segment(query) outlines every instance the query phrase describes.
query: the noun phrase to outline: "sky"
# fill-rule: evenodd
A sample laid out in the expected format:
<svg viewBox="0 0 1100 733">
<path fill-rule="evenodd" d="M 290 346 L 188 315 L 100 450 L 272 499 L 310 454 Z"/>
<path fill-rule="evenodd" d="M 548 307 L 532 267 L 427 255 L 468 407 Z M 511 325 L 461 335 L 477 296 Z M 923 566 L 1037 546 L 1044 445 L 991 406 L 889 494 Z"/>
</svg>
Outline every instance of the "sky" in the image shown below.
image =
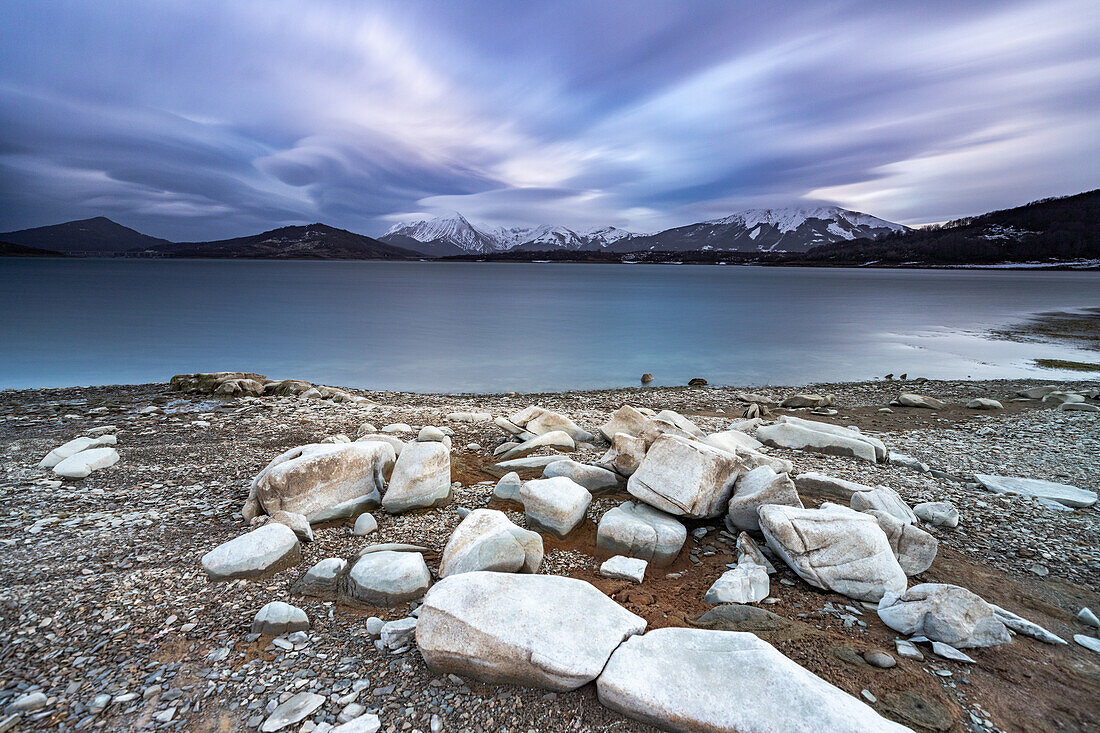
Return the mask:
<svg viewBox="0 0 1100 733">
<path fill-rule="evenodd" d="M 0 232 L 101 215 L 150 234 L 176 240 L 209 240 L 318 221 L 378 237 L 397 221 L 461 211 L 469 220 L 490 225 L 614 226 L 649 232 L 726 215 L 741 208 L 828 202 L 914 226 L 1100 187 L 1100 4 L 1097 0 L 865 2 L 609 1 L 383 0 L 141 0 L 0 1 Z"/>
</svg>

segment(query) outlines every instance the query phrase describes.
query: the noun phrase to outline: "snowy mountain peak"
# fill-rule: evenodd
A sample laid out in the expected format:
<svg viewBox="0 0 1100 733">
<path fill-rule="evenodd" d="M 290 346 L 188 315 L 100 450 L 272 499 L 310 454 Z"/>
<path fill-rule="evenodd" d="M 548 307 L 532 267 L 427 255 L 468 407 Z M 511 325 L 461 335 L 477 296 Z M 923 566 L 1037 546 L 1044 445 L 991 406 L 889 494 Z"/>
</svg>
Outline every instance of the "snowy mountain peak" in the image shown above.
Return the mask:
<svg viewBox="0 0 1100 733">
<path fill-rule="evenodd" d="M 797 230 L 810 219 L 814 219 L 834 223 L 836 227 L 830 227 L 830 231 L 843 239 L 853 239 L 860 235 L 856 231 L 863 227 L 870 229 L 887 229 L 891 231 L 904 231 L 906 227 L 860 212 L 852 211 L 832 205 L 815 205 L 802 207 L 762 208 L 748 209 L 723 218 L 704 223 L 724 225 L 740 224 L 747 229 L 752 229 L 759 225 L 767 225 L 775 228 L 780 234 L 786 234 Z"/>
<path fill-rule="evenodd" d="M 496 239 L 492 236 L 475 227 L 458 212 L 454 212 L 452 215 L 399 223 L 390 228 L 386 233 L 385 237 L 397 236 L 404 237 L 424 243 L 446 242 L 466 251 L 481 252 L 488 252 L 499 249 Z"/>
</svg>

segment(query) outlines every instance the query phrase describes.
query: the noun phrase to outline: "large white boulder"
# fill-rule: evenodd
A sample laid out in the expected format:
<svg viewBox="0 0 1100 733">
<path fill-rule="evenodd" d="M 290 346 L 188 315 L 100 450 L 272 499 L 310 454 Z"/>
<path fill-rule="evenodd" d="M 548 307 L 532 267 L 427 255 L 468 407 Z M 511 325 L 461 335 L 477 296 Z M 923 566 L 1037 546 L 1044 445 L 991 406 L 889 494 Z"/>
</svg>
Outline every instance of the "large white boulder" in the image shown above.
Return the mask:
<svg viewBox="0 0 1100 733">
<path fill-rule="evenodd" d="M 874 517 L 886 535 L 891 548 L 900 565 L 907 576 L 912 576 L 923 572 L 929 568 L 937 555 L 938 541 L 934 536 L 914 524 L 904 523 L 891 513 L 877 510 L 871 510 L 864 512 Z"/>
<path fill-rule="evenodd" d="M 606 440 L 611 441 L 616 433 L 624 433 L 636 437 L 641 437 L 652 421 L 651 417 L 628 405 L 623 405 L 613 414 L 608 422 L 598 428 L 600 432 Z"/>
<path fill-rule="evenodd" d="M 54 474 L 67 478 L 85 478 L 93 472 L 113 465 L 119 461 L 119 455 L 113 447 L 100 447 L 86 449 L 76 453 L 58 462 L 53 468 Z"/>
<path fill-rule="evenodd" d="M 297 537 L 288 526 L 278 523 L 269 523 L 252 531 L 221 544 L 202 557 L 201 562 L 203 569 L 211 580 L 220 580 L 255 577 L 296 565 L 301 559 L 300 545 Z"/>
<path fill-rule="evenodd" d="M 511 460 L 529 455 L 543 448 L 548 448 L 561 451 L 572 451 L 576 448 L 574 440 L 565 431 L 551 431 L 533 437 L 506 451 L 500 456 L 500 460 Z"/>
<path fill-rule="evenodd" d="M 779 505 L 764 505 L 759 510 L 760 525 L 770 548 L 778 555 L 805 581 L 816 587 L 834 591 L 858 600 L 878 602 L 887 592 L 903 592 L 908 580 L 896 558 L 885 534 L 874 517 L 834 504 L 826 503 L 819 509 L 808 509 Z"/>
<path fill-rule="evenodd" d="M 394 468 L 389 487 L 382 500 L 382 509 L 394 514 L 411 510 L 446 505 L 452 500 L 450 450 L 441 442 L 415 442 L 406 445 Z"/>
<path fill-rule="evenodd" d="M 707 435 L 703 440 L 707 444 L 725 451 L 739 455 L 742 450 L 757 451 L 764 445 L 748 434 L 737 430 L 728 430 Z"/>
<path fill-rule="evenodd" d="M 799 507 L 803 506 L 793 482 L 787 473 L 777 474 L 770 466 L 760 466 L 737 478 L 733 495 L 729 500 L 726 524 L 730 531 L 760 531 L 758 508 L 767 504 L 779 504 Z"/>
<path fill-rule="evenodd" d="M 582 463 L 569 459 L 563 459 L 547 465 L 543 472 L 543 478 L 551 478 L 561 476 L 567 477 L 587 489 L 594 494 L 603 492 L 619 487 L 619 478 L 617 474 L 607 469 Z"/>
<path fill-rule="evenodd" d="M 42 468 L 52 468 L 65 459 L 82 451 L 94 448 L 116 445 L 118 441 L 114 435 L 102 435 L 97 437 L 82 436 L 69 441 L 62 445 L 52 450 L 39 462 L 38 466 Z"/>
<path fill-rule="evenodd" d="M 603 456 L 597 461 L 596 465 L 624 477 L 629 477 L 638 469 L 646 454 L 646 445 L 643 438 L 630 435 L 626 433 L 616 433 L 611 440 L 611 446 Z"/>
<path fill-rule="evenodd" d="M 487 509 L 476 509 L 466 516 L 452 534 L 444 549 L 439 569 L 439 578 L 460 573 L 483 570 L 488 571 L 536 573 L 543 559 L 543 543 L 540 534 L 519 527 L 512 523 L 503 512 Z"/>
<path fill-rule="evenodd" d="M 379 607 L 392 608 L 402 603 L 418 599 L 429 587 L 431 578 L 422 554 L 414 552 L 383 550 L 365 554 L 358 558 L 347 574 L 346 591 L 350 599 Z"/>
<path fill-rule="evenodd" d="M 642 503 L 626 502 L 607 511 L 600 520 L 597 529 L 597 548 L 603 553 L 628 556 L 645 560 L 656 566 L 670 565 L 678 555 L 686 539 L 687 529 L 674 517 Z"/>
<path fill-rule="evenodd" d="M 522 485 L 519 492 L 519 501 L 523 504 L 528 524 L 547 531 L 560 538 L 564 538 L 583 522 L 588 507 L 592 500 L 592 495 L 588 490 L 566 477 L 530 480 Z"/>
<path fill-rule="evenodd" d="M 395 457 L 399 458 L 406 444 L 405 441 L 393 434 L 373 433 L 369 433 L 357 438 L 356 442 L 381 442 L 389 444 L 394 450 Z"/>
<path fill-rule="evenodd" d="M 856 492 L 871 491 L 873 487 L 843 479 L 816 472 L 802 472 L 794 477 L 796 488 L 803 493 L 821 494 L 850 501 L 851 496 Z"/>
<path fill-rule="evenodd" d="M 946 408 L 946 403 L 934 398 L 913 393 L 902 393 L 897 397 L 897 402 L 902 406 L 926 408 L 939 410 Z"/>
<path fill-rule="evenodd" d="M 896 491 L 886 486 L 878 486 L 870 490 L 854 493 L 851 498 L 850 505 L 853 510 L 864 512 L 872 510 L 887 512 L 905 524 L 914 524 L 918 521 L 916 515 Z"/>
<path fill-rule="evenodd" d="M 770 582 L 766 567 L 750 561 L 738 563 L 736 567 L 726 571 L 711 585 L 704 597 L 704 602 L 710 604 L 734 603 L 741 604 L 750 604 L 764 600 L 770 593 Z"/>
<path fill-rule="evenodd" d="M 675 411 L 666 409 L 658 412 L 654 419 L 665 421 L 671 423 L 681 430 L 697 438 L 701 439 L 705 437 L 705 433 L 696 425 L 692 421 Z"/>
<path fill-rule="evenodd" d="M 816 452 L 830 455 L 858 457 L 873 462 L 877 461 L 876 446 L 863 440 L 853 437 L 820 430 L 789 422 L 781 422 L 777 424 L 759 427 L 755 435 L 760 441 L 769 446 Z"/>
<path fill-rule="evenodd" d="M 309 444 L 289 450 L 272 460 L 253 480 L 248 500 L 243 511 L 247 520 L 260 513 L 274 514 L 280 510 L 303 515 L 312 523 L 353 516 L 377 507 L 380 499 L 380 489 L 385 486 L 384 474 L 394 466 L 395 455 L 391 446 L 376 441 L 332 444 Z"/>
<path fill-rule="evenodd" d="M 877 462 L 886 462 L 888 451 L 884 443 L 879 439 L 864 433 L 854 426 L 846 427 L 814 420 L 809 420 L 789 415 L 779 416 L 779 422 L 797 425 L 821 432 L 862 441 L 874 446 Z"/>
<path fill-rule="evenodd" d="M 624 639 L 645 630 L 645 620 L 627 611 L 586 581 L 558 576 L 475 572 L 458 574 L 442 579 L 428 592 L 419 611 L 415 640 L 425 661 L 434 672 L 468 676 L 488 682 L 534 686 L 557 691 L 573 690 L 597 678 L 611 654 Z"/>
<path fill-rule="evenodd" d="M 595 436 L 579 427 L 569 418 L 556 412 L 537 406 L 532 406 L 510 416 L 509 421 L 513 424 L 535 435 L 541 435 L 557 431 L 566 432 L 574 442 L 590 442 L 594 440 Z"/>
<path fill-rule="evenodd" d="M 1097 493 L 1066 484 L 1028 478 L 980 474 L 974 474 L 975 480 L 991 492 L 1016 494 L 1052 500 L 1071 507 L 1089 507 L 1097 502 Z"/>
<path fill-rule="evenodd" d="M 670 514 L 699 518 L 717 517 L 725 511 L 736 480 L 742 470 L 742 465 L 736 456 L 698 441 L 691 441 L 671 435 L 662 435 L 652 445 L 638 469 L 628 480 L 627 489 L 632 496 Z"/>
<path fill-rule="evenodd" d="M 665 730 L 710 733 L 902 733 L 909 730 L 880 716 L 870 707 L 795 663 L 752 633 L 668 627 L 628 638 L 612 655 L 596 683 L 600 703 L 629 717 Z"/>
<path fill-rule="evenodd" d="M 1011 641 L 1010 634 L 991 606 L 978 596 L 965 588 L 947 584 L 927 583 L 888 593 L 881 600 L 878 607 L 878 615 L 887 626 L 901 634 L 922 636 L 959 648 L 994 646 Z"/>
</svg>

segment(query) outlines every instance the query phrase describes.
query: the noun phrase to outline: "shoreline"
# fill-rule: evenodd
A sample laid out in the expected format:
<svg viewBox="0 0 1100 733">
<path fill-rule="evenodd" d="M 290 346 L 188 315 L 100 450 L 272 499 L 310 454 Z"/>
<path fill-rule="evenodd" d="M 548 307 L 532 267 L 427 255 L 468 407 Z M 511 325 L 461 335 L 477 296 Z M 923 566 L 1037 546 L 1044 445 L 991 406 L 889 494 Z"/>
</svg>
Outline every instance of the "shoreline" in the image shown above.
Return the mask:
<svg viewBox="0 0 1100 733">
<path fill-rule="evenodd" d="M 416 647 L 401 653 L 379 652 L 362 629 L 367 616 L 400 619 L 408 610 L 363 609 L 295 594 L 291 589 L 307 568 L 325 557 L 351 557 L 369 543 L 404 542 L 429 547 L 428 565 L 435 572 L 443 546 L 460 521 L 455 507 L 500 509 L 522 527 L 524 512 L 493 499 L 493 450 L 507 435 L 493 424 L 447 421 L 449 412 L 481 410 L 504 417 L 535 403 L 560 412 L 591 432 L 624 403 L 679 412 L 708 432 L 725 428 L 748 407 L 736 387 L 654 387 L 531 394 L 445 395 L 345 390 L 364 401 L 186 393 L 155 384 L 0 391 L 0 497 L 7 510 L 0 520 L 0 614 L 0 705 L 19 689 L 40 688 L 51 701 L 28 730 L 102 721 L 108 729 L 167 728 L 201 731 L 242 729 L 286 693 L 310 689 L 330 699 L 315 720 L 331 721 L 358 684 L 357 702 L 380 716 L 384 731 L 429 730 L 432 716 L 440 716 L 445 730 L 653 731 L 600 705 L 591 684 L 569 694 L 450 678 L 429 671 Z M 813 385 L 835 396 L 835 416 L 771 406 L 771 419 L 783 414 L 855 426 L 930 467 L 929 471 L 777 448 L 768 451 L 807 471 L 895 489 L 909 503 L 950 500 L 962 514 L 959 528 L 925 527 L 940 543 L 932 568 L 910 581 L 956 583 L 1070 640 L 1068 646 L 1050 646 L 1020 635 L 1004 646 L 966 650 L 975 663 L 901 659 L 889 670 L 864 663 L 865 652 L 894 653 L 894 634 L 871 611 L 838 594 L 812 589 L 783 566 L 772 580 L 771 604 L 759 606 L 782 620 L 757 634 L 795 662 L 856 697 L 869 690 L 877 713 L 919 730 L 1083 731 L 1100 716 L 1096 654 L 1073 643 L 1072 634 L 1087 633 L 1073 617 L 1080 606 L 1100 607 L 1100 508 L 1054 511 L 1026 498 L 991 494 L 966 480 L 975 471 L 1052 479 L 1095 491 L 1100 470 L 1100 415 L 1061 411 L 1037 400 L 1012 402 L 1016 391 L 1037 385 L 1100 386 L 1100 380 L 876 381 Z M 248 529 L 240 514 L 253 475 L 286 449 L 344 434 L 354 439 L 363 423 L 444 426 L 454 431 L 450 477 L 457 484 L 451 506 L 398 515 L 375 512 L 379 527 L 370 537 L 352 537 L 348 520 L 316 526 L 297 567 L 258 579 L 212 584 L 199 569 L 200 556 Z M 690 536 L 674 566 L 652 570 L 640 585 L 600 577 L 595 520 L 629 496 L 615 492 L 595 497 L 583 527 L 562 541 L 545 534 L 542 573 L 584 579 L 654 627 L 689 626 L 707 607 L 701 597 L 737 554 L 721 535 L 722 520 L 685 520 L 689 532 L 709 528 L 703 537 Z M 118 437 L 119 463 L 80 480 L 60 482 L 35 464 L 46 452 L 81 433 L 111 425 Z M 305 609 L 312 623 L 306 647 L 289 651 L 247 632 L 256 610 L 274 599 Z M 904 388 L 948 402 L 939 410 L 886 405 Z M 773 403 L 808 388 L 772 387 L 750 389 Z M 999 398 L 1005 409 L 987 412 L 964 407 L 973 397 Z M 564 454 L 582 463 L 599 459 L 603 444 Z M 800 490 L 807 507 L 842 497 Z M 104 693 L 119 701 L 93 714 L 90 702 Z M 172 721 L 156 721 L 172 707 Z"/>
</svg>

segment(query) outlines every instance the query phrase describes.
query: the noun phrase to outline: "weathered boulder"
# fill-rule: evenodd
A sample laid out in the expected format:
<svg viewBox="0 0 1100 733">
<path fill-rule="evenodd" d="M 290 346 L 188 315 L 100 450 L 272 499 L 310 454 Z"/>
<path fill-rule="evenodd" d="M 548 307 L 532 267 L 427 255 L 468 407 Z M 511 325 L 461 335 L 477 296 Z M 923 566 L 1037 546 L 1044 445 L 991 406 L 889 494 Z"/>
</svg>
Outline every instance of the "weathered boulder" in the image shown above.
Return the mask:
<svg viewBox="0 0 1100 733">
<path fill-rule="evenodd" d="M 616 433 L 624 433 L 636 437 L 641 437 L 648 427 L 653 418 L 628 405 L 624 405 L 613 413 L 609 421 L 603 425 L 599 427 L 599 431 L 606 440 L 611 441 Z"/>
<path fill-rule="evenodd" d="M 627 611 L 587 582 L 560 576 L 473 572 L 443 578 L 428 592 L 420 609 L 415 639 L 425 662 L 433 671 L 473 677 L 486 682 L 535 686 L 557 691 L 573 690 L 595 679 L 622 640 L 645 630 L 645 620 Z"/>
<path fill-rule="evenodd" d="M 271 523 L 221 544 L 202 557 L 201 562 L 203 569 L 211 580 L 220 580 L 255 577 L 287 568 L 297 564 L 301 559 L 300 544 L 294 532 L 284 524 Z"/>
<path fill-rule="evenodd" d="M 559 413 L 536 406 L 531 406 L 509 417 L 511 423 L 535 435 L 541 435 L 558 431 L 566 432 L 574 442 L 590 442 L 596 439 L 594 435 L 580 428 L 569 418 Z"/>
<path fill-rule="evenodd" d="M 834 400 L 832 395 L 825 396 L 814 394 L 795 394 L 784 399 L 779 405 L 784 408 L 815 408 L 824 407 L 833 404 Z"/>
<path fill-rule="evenodd" d="M 1013 477 L 995 475 L 975 474 L 974 479 L 988 490 L 997 493 L 1017 494 L 1052 500 L 1071 507 L 1089 507 L 1097 502 L 1097 493 L 1066 484 L 1029 478 Z"/>
<path fill-rule="evenodd" d="M 263 381 L 251 379 L 227 379 L 218 383 L 217 387 L 213 390 L 213 394 L 227 396 L 262 396 L 265 392 L 265 384 Z"/>
<path fill-rule="evenodd" d="M 601 704 L 637 720 L 667 730 L 707 733 L 736 733 L 777 731 L 807 733 L 826 730 L 830 733 L 902 733 L 909 730 L 878 715 L 873 709 L 795 663 L 752 633 L 668 627 L 628 638 L 612 655 L 596 684 Z"/>
<path fill-rule="evenodd" d="M 450 452 L 444 444 L 437 442 L 415 442 L 407 445 L 395 464 L 388 489 L 382 500 L 382 508 L 387 512 L 395 514 L 410 510 L 447 505 L 452 499 Z"/>
<path fill-rule="evenodd" d="M 523 504 L 528 524 L 547 531 L 560 538 L 567 536 L 584 520 L 587 509 L 592 500 L 592 495 L 588 490 L 566 477 L 531 480 L 522 485 L 519 494 L 519 500 Z"/>
<path fill-rule="evenodd" d="M 1049 394 L 1058 390 L 1058 387 L 1051 385 L 1045 385 L 1043 386 L 1035 387 L 1016 392 L 1018 396 L 1030 399 L 1040 399 Z"/>
<path fill-rule="evenodd" d="M 748 561 L 738 563 L 736 567 L 726 571 L 714 582 L 705 594 L 704 602 L 712 605 L 727 603 L 748 604 L 758 602 L 768 597 L 770 590 L 770 583 L 766 568 L 762 565 Z"/>
<path fill-rule="evenodd" d="M 56 464 L 53 468 L 53 473 L 66 478 L 85 478 L 93 472 L 113 465 L 119 461 L 119 455 L 113 447 L 100 447 L 86 449 L 65 458 Z"/>
<path fill-rule="evenodd" d="M 873 462 L 877 461 L 875 446 L 858 438 L 826 432 L 789 422 L 781 422 L 777 424 L 759 427 L 755 436 L 766 445 L 777 447 L 816 452 L 830 455 L 858 457 Z"/>
<path fill-rule="evenodd" d="M 349 568 L 349 563 L 343 558 L 332 557 L 321 560 L 308 570 L 304 576 L 291 588 L 292 592 L 296 594 L 316 597 L 326 599 L 334 599 L 339 593 L 340 585 Z"/>
<path fill-rule="evenodd" d="M 886 535 L 891 548 L 900 565 L 907 576 L 912 576 L 923 572 L 930 567 L 936 556 L 938 549 L 938 539 L 914 524 L 904 523 L 891 513 L 871 509 L 866 513 L 874 517 Z"/>
<path fill-rule="evenodd" d="M 311 383 L 301 380 L 288 379 L 286 380 L 265 383 L 265 392 L 269 392 L 278 396 L 297 396 L 314 387 Z"/>
<path fill-rule="evenodd" d="M 954 528 L 958 526 L 960 517 L 958 510 L 951 502 L 927 502 L 916 505 L 913 509 L 915 516 L 922 521 L 938 526 Z"/>
<path fill-rule="evenodd" d="M 803 472 L 793 477 L 797 488 L 801 493 L 816 494 L 848 501 L 855 492 L 870 491 L 873 487 L 820 473 L 816 472 Z"/>
<path fill-rule="evenodd" d="M 360 555 L 347 574 L 346 592 L 349 599 L 380 607 L 391 608 L 405 602 L 418 599 L 429 587 L 431 578 L 422 553 L 384 550 Z"/>
<path fill-rule="evenodd" d="M 523 483 L 517 472 L 510 472 L 500 478 L 494 488 L 493 498 L 499 500 L 520 502 L 519 493 Z"/>
<path fill-rule="evenodd" d="M 955 585 L 929 583 L 886 593 L 878 605 L 878 615 L 887 626 L 904 635 L 918 635 L 959 648 L 994 646 L 1012 641 L 1010 635 L 1003 623 L 984 600 L 967 589 Z"/>
<path fill-rule="evenodd" d="M 423 426 L 418 433 L 417 438 L 417 442 L 447 442 L 448 436 L 440 428 L 433 426 Z"/>
<path fill-rule="evenodd" d="M 686 539 L 686 527 L 673 517 L 642 503 L 626 502 L 606 512 L 600 520 L 597 531 L 597 547 L 601 552 L 644 559 L 656 566 L 664 566 L 672 563 L 679 553 Z"/>
<path fill-rule="evenodd" d="M 255 477 L 243 512 L 247 520 L 263 511 L 271 515 L 281 510 L 303 515 L 312 523 L 353 516 L 378 506 L 381 488 L 385 486 L 384 474 L 394 466 L 394 450 L 386 444 L 375 442 L 357 442 L 336 444 L 310 444 L 289 450 L 274 459 Z"/>
<path fill-rule="evenodd" d="M 309 522 L 304 515 L 280 510 L 271 515 L 271 521 L 283 524 L 289 527 L 302 542 L 308 542 L 313 540 L 313 534 L 311 526 Z"/>
<path fill-rule="evenodd" d="M 595 465 L 625 477 L 631 476 L 641 464 L 646 454 L 646 445 L 643 438 L 623 433 L 616 433 L 611 440 L 611 446 Z"/>
<path fill-rule="evenodd" d="M 703 442 L 720 449 L 739 456 L 742 451 L 758 451 L 764 445 L 751 436 L 738 430 L 728 430 L 704 436 Z"/>
<path fill-rule="evenodd" d="M 641 436 L 647 449 L 659 438 L 665 435 L 669 435 L 679 437 L 691 441 L 695 441 L 699 439 L 693 433 L 678 426 L 669 420 L 653 418 Z"/>
<path fill-rule="evenodd" d="M 460 573 L 483 570 L 487 571 L 536 573 L 543 559 L 543 543 L 540 535 L 514 525 L 503 512 L 487 509 L 476 509 L 466 516 L 452 534 L 443 552 L 438 574 L 441 578 Z"/>
<path fill-rule="evenodd" d="M 69 441 L 62 445 L 50 451 L 37 465 L 41 468 L 52 468 L 69 457 L 85 450 L 102 447 L 117 445 L 117 438 L 113 435 L 103 435 L 96 437 L 82 436 Z"/>
<path fill-rule="evenodd" d="M 216 372 L 214 373 L 199 373 L 174 375 L 170 380 L 170 386 L 177 391 L 204 393 L 209 394 L 214 393 L 220 383 L 231 380 L 251 380 L 263 384 L 266 380 L 266 376 L 257 373 L 237 372 Z"/>
<path fill-rule="evenodd" d="M 739 477 L 735 483 L 734 492 L 728 503 L 728 510 L 725 523 L 731 532 L 742 530 L 758 531 L 760 527 L 758 515 L 758 508 L 767 504 L 778 504 L 801 507 L 803 506 L 792 480 L 787 474 L 777 474 L 768 466 L 760 466 Z"/>
<path fill-rule="evenodd" d="M 665 434 L 657 439 L 647 453 L 640 467 L 628 480 L 627 489 L 632 496 L 668 513 L 695 518 L 718 517 L 726 508 L 736 480 L 742 470 L 742 465 L 736 456 L 697 441 L 691 441 Z"/>
<path fill-rule="evenodd" d="M 934 409 L 942 409 L 946 408 L 946 403 L 931 397 L 910 393 L 901 393 L 897 399 L 898 403 L 904 406 Z"/>
<path fill-rule="evenodd" d="M 880 462 L 886 462 L 888 451 L 885 445 L 880 439 L 864 433 L 854 426 L 846 427 L 824 422 L 804 419 L 796 416 L 785 415 L 779 417 L 779 422 L 796 425 L 820 432 L 861 441 L 870 444 L 875 450 L 875 461 Z"/>
<path fill-rule="evenodd" d="M 918 520 L 913 511 L 905 502 L 895 490 L 885 486 L 878 486 L 868 491 L 861 491 L 853 494 L 850 501 L 850 505 L 853 510 L 863 512 L 873 510 L 889 513 L 899 520 L 907 524 L 915 524 Z"/>
<path fill-rule="evenodd" d="M 395 458 L 400 456 L 406 444 L 405 441 L 395 435 L 373 432 L 368 432 L 357 438 L 356 442 L 381 442 L 389 444 L 394 449 Z"/>
<path fill-rule="evenodd" d="M 254 618 L 251 628 L 252 632 L 274 636 L 306 630 L 311 626 L 307 614 L 301 609 L 281 601 L 274 601 L 263 606 Z"/>
<path fill-rule="evenodd" d="M 600 573 L 603 577 L 626 580 L 636 583 L 642 583 L 648 564 L 646 560 L 619 555 L 616 555 L 603 562 L 600 567 Z"/>
<path fill-rule="evenodd" d="M 565 431 L 552 431 L 537 435 L 510 449 L 501 455 L 500 460 L 510 460 L 527 456 L 543 448 L 549 448 L 561 451 L 573 451 L 576 447 L 574 440 Z"/>
<path fill-rule="evenodd" d="M 974 398 L 967 402 L 965 406 L 969 409 L 982 410 L 992 410 L 1003 409 L 1003 404 L 997 400 L 986 398 Z"/>
<path fill-rule="evenodd" d="M 551 478 L 563 476 L 588 489 L 590 493 L 597 494 L 618 487 L 620 479 L 616 473 L 606 469 L 582 463 L 569 459 L 564 459 L 548 464 L 543 471 L 543 478 Z"/>
<path fill-rule="evenodd" d="M 907 579 L 895 556 L 887 538 L 874 517 L 835 504 L 825 503 L 819 510 L 777 505 L 764 505 L 759 510 L 760 525 L 770 548 L 786 562 L 805 581 L 816 587 L 834 591 L 858 600 L 879 601 L 885 593 L 905 591 Z"/>
<path fill-rule="evenodd" d="M 654 419 L 668 422 L 674 425 L 681 430 L 697 438 L 705 438 L 705 433 L 701 429 L 690 420 L 679 413 L 675 411 L 666 409 L 658 412 Z"/>
</svg>

